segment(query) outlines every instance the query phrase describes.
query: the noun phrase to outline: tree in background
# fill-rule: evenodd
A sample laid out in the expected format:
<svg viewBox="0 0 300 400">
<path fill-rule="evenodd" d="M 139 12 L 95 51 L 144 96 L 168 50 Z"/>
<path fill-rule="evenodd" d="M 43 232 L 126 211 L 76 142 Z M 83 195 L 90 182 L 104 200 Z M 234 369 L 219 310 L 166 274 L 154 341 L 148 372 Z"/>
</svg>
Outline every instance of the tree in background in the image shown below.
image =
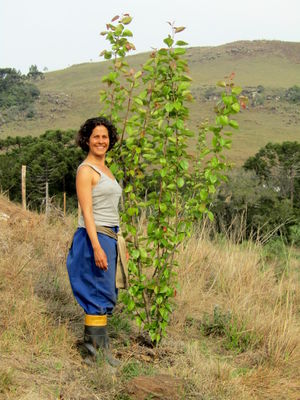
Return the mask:
<svg viewBox="0 0 300 400">
<path fill-rule="evenodd" d="M 29 69 L 29 71 L 27 75 L 28 78 L 34 80 L 40 79 L 44 79 L 44 74 L 40 71 L 38 69 L 36 65 L 31 65 Z"/>
<path fill-rule="evenodd" d="M 280 236 L 288 243 L 300 244 L 300 142 L 284 142 L 282 143 L 269 143 L 246 161 L 243 168 L 232 171 L 228 175 L 228 182 L 221 185 L 214 200 L 213 207 L 218 232 L 232 232 L 239 231 L 239 239 L 258 238 L 264 242 L 273 237 Z"/>
<path fill-rule="evenodd" d="M 292 207 L 299 205 L 300 201 L 300 143 L 296 142 L 289 142 L 288 141 L 281 143 L 269 143 L 258 151 L 254 157 L 251 157 L 245 162 L 244 167 L 245 170 L 253 170 L 260 179 L 262 183 L 271 187 L 278 193 L 278 197 L 284 199 L 289 199 Z"/>
<path fill-rule="evenodd" d="M 30 114 L 27 116 L 32 116 L 33 110 L 33 105 L 37 98 L 39 97 L 40 93 L 39 89 L 32 83 L 28 82 L 27 77 L 21 74 L 21 72 L 11 68 L 0 68 L 0 111 L 2 115 L 2 123 L 17 118 L 19 114 Z"/>
<path fill-rule="evenodd" d="M 54 131 L 48 131 L 39 137 L 33 137 L 29 136 L 23 137 L 8 138 L 4 140 L 0 140 L 0 150 L 4 151 L 0 156 L 0 186 L 2 191 L 7 191 L 11 200 L 17 201 L 21 202 L 21 165 L 27 165 L 27 202 L 32 209 L 40 209 L 45 202 L 46 190 L 46 182 L 49 186 L 49 197 L 54 196 L 57 198 L 62 198 L 62 193 L 67 191 L 69 200 L 69 205 L 74 208 L 77 204 L 76 198 L 75 179 L 77 166 L 83 160 L 83 155 L 81 151 L 75 144 L 74 138 L 75 132 L 71 130 L 66 132 L 58 130 Z"/>
</svg>

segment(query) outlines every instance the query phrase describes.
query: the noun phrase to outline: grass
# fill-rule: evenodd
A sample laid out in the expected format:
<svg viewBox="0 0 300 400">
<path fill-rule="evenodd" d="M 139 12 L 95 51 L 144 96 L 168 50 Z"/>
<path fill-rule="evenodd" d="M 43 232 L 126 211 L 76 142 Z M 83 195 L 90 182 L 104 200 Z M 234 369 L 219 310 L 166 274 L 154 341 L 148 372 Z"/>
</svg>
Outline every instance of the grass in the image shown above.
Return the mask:
<svg viewBox="0 0 300 400">
<path fill-rule="evenodd" d="M 216 47 L 194 48 L 189 49 L 187 55 L 193 80 L 192 88 L 197 94 L 205 91 L 208 86 L 214 86 L 216 82 L 233 71 L 236 73 L 236 83 L 244 87 L 256 87 L 261 84 L 268 90 L 283 90 L 294 85 L 300 85 L 299 43 L 294 43 L 274 41 L 244 41 Z M 85 63 L 72 66 L 63 70 L 47 73 L 45 79 L 37 83 L 41 92 L 41 97 L 36 107 L 36 118 L 10 122 L 0 127 L 0 138 L 10 135 L 39 135 L 50 129 L 77 129 L 83 121 L 92 115 L 98 115 L 100 110 L 99 97 L 99 91 L 101 87 L 101 77 L 107 72 L 107 62 Z M 267 100 L 263 106 L 251 107 L 241 113 L 238 118 L 241 127 L 240 131 L 234 132 L 233 149 L 229 154 L 232 161 L 239 165 L 270 141 L 298 140 L 300 133 L 299 107 L 283 102 L 273 100 Z M 191 125 L 195 130 L 201 120 L 213 118 L 213 102 L 208 102 L 197 96 L 197 100 L 191 105 Z M 146 53 L 128 57 L 134 68 L 139 68 L 146 58 Z"/>
<path fill-rule="evenodd" d="M 299 266 L 299 253 L 297 249 L 290 249 L 289 266 L 279 275 L 276 262 L 285 262 L 268 256 L 259 244 L 251 242 L 238 245 L 228 240 L 209 241 L 206 229 L 196 235 L 183 245 L 178 255 L 179 266 L 178 275 L 180 287 L 174 301 L 174 307 L 167 337 L 160 347 L 152 349 L 142 345 L 139 340 L 139 333 L 120 305 L 110 322 L 110 330 L 113 353 L 123 362 L 116 376 L 101 364 L 92 366 L 85 365 L 77 345 L 82 338 L 83 324 L 83 312 L 73 299 L 65 267 L 65 260 L 74 228 L 73 218 L 53 218 L 50 224 L 43 216 L 24 211 L 0 195 L 0 210 L 11 217 L 7 221 L 0 220 L 0 295 L 1 309 L 0 332 L 0 398 L 11 400 L 18 399 L 46 399 L 85 400 L 96 399 L 129 400 L 125 387 L 133 377 L 142 375 L 167 374 L 181 379 L 185 389 L 184 399 L 225 400 L 237 399 L 246 400 L 295 400 L 299 398 L 299 317 L 300 313 Z"/>
</svg>

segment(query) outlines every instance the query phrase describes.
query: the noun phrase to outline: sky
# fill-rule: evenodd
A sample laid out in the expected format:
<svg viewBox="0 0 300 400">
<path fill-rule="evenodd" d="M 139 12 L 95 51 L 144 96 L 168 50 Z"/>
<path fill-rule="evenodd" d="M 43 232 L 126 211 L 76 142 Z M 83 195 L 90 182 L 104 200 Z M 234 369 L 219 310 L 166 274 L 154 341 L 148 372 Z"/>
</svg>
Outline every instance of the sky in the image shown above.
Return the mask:
<svg viewBox="0 0 300 400">
<path fill-rule="evenodd" d="M 166 21 L 175 22 L 175 26 L 186 26 L 185 30 L 177 37 L 189 43 L 190 47 L 201 46 L 214 46 L 240 40 L 278 40 L 300 42 L 300 0 L 168 0 L 84 0 L 0 0 L 0 68 L 10 67 L 27 73 L 30 66 L 36 64 L 41 71 L 46 67 L 49 71 L 66 68 L 70 65 L 93 61 L 102 61 L 98 54 L 109 45 L 99 33 L 105 30 L 105 26 L 114 16 L 129 13 L 134 19 L 128 28 L 135 34 L 132 40 L 136 47 L 136 52 L 143 52 L 163 46 L 163 40 L 170 32 L 170 28 Z"/>
</svg>

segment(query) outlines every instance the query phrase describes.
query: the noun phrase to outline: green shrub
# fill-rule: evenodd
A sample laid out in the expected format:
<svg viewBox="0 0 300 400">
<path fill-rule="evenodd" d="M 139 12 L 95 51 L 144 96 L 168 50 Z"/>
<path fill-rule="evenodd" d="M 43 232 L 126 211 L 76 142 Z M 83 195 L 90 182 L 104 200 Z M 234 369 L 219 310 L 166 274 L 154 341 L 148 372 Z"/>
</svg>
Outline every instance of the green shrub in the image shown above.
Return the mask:
<svg viewBox="0 0 300 400">
<path fill-rule="evenodd" d="M 289 232 L 290 238 L 291 243 L 298 247 L 300 247 L 300 224 L 296 224 L 298 225 L 293 225 L 289 228 Z"/>
<path fill-rule="evenodd" d="M 288 101 L 294 103 L 300 103 L 300 87 L 296 85 L 293 86 L 286 90 L 285 96 L 287 100 Z"/>
<path fill-rule="evenodd" d="M 244 352 L 250 348 L 255 344 L 255 336 L 251 331 L 247 330 L 245 322 L 240 322 L 237 317 L 233 316 L 230 311 L 224 312 L 217 306 L 216 306 L 213 311 L 212 315 L 205 313 L 200 328 L 203 335 L 206 336 L 220 336 L 225 338 L 223 345 L 225 349 L 234 351 L 240 353 Z"/>
<path fill-rule="evenodd" d="M 287 274 L 289 270 L 290 264 L 290 256 L 289 249 L 282 237 L 273 238 L 266 243 L 262 248 L 262 260 L 264 265 L 267 266 L 270 264 L 275 265 L 275 274 L 278 280 L 281 278 L 283 274 Z"/>
</svg>

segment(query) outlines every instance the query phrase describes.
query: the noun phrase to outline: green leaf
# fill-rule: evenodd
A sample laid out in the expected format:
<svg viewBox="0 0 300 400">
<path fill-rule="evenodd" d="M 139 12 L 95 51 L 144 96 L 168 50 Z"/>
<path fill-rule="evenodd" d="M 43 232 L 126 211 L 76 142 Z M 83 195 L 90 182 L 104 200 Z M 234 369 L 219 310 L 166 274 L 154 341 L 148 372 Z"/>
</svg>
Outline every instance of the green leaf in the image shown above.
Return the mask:
<svg viewBox="0 0 300 400">
<path fill-rule="evenodd" d="M 169 184 L 167 187 L 169 190 L 175 190 L 176 188 L 176 184 L 174 183 Z"/>
<path fill-rule="evenodd" d="M 188 82 L 192 81 L 192 78 L 190 76 L 186 75 L 182 75 L 182 80 L 185 81 L 190 81 Z"/>
<path fill-rule="evenodd" d="M 203 188 L 203 189 L 200 190 L 200 197 L 202 201 L 205 201 L 207 199 L 208 195 L 208 194 L 207 190 Z"/>
<path fill-rule="evenodd" d="M 158 53 L 160 55 L 168 55 L 168 50 L 167 49 L 163 49 L 163 48 L 159 50 Z"/>
<path fill-rule="evenodd" d="M 146 259 L 147 257 L 147 252 L 144 248 L 140 248 L 140 255 L 142 259 Z"/>
<path fill-rule="evenodd" d="M 149 236 L 152 232 L 153 232 L 155 228 L 155 224 L 153 222 L 149 222 L 147 228 L 147 232 Z"/>
<path fill-rule="evenodd" d="M 155 342 L 158 343 L 160 342 L 161 336 L 159 333 L 156 333 L 155 338 Z"/>
<path fill-rule="evenodd" d="M 182 103 L 181 102 L 177 100 L 174 104 L 174 108 L 178 111 L 182 108 Z"/>
<path fill-rule="evenodd" d="M 240 107 L 239 103 L 234 103 L 231 107 L 237 114 L 240 110 Z"/>
<path fill-rule="evenodd" d="M 134 76 L 135 79 L 137 79 L 142 76 L 142 71 L 137 71 Z M 144 99 L 146 96 L 143 95 L 143 91 L 140 95 L 139 93 L 139 98 Z"/>
<path fill-rule="evenodd" d="M 165 110 L 170 113 L 173 109 L 174 107 L 175 106 L 171 103 L 167 103 L 165 106 Z"/>
<path fill-rule="evenodd" d="M 139 105 L 143 105 L 143 100 L 138 97 L 135 97 L 134 99 L 135 103 Z"/>
<path fill-rule="evenodd" d="M 221 87 L 226 87 L 226 82 L 224 81 L 218 81 L 216 84 L 216 86 Z"/>
<path fill-rule="evenodd" d="M 132 258 L 134 259 L 138 259 L 140 255 L 140 251 L 137 249 L 133 249 L 131 253 Z"/>
<path fill-rule="evenodd" d="M 184 128 L 184 124 L 183 120 L 179 119 L 176 121 L 176 125 L 178 129 L 183 130 Z"/>
<path fill-rule="evenodd" d="M 162 213 L 165 213 L 167 210 L 167 205 L 164 203 L 160 203 L 159 208 Z"/>
<path fill-rule="evenodd" d="M 160 293 L 162 294 L 167 292 L 169 288 L 167 285 L 164 285 L 160 287 L 159 292 Z"/>
<path fill-rule="evenodd" d="M 187 160 L 181 160 L 179 165 L 180 165 L 181 168 L 186 171 L 187 169 L 188 171 L 188 168 L 189 164 Z"/>
<path fill-rule="evenodd" d="M 180 188 L 184 186 L 184 179 L 181 177 L 180 176 L 177 180 L 177 186 Z"/>
<path fill-rule="evenodd" d="M 197 211 L 201 212 L 199 213 L 204 213 L 206 210 L 206 204 L 202 203 L 197 206 Z"/>
<path fill-rule="evenodd" d="M 126 16 L 122 18 L 121 23 L 125 25 L 129 24 L 132 20 L 132 17 L 128 16 Z"/>
<path fill-rule="evenodd" d="M 131 225 L 127 225 L 127 229 L 131 235 L 135 236 L 136 234 L 136 227 Z"/>
<path fill-rule="evenodd" d="M 226 95 L 222 96 L 222 99 L 225 105 L 231 105 L 233 102 L 233 97 L 231 96 L 224 96 Z"/>
<path fill-rule="evenodd" d="M 126 186 L 124 190 L 125 193 L 128 193 L 132 191 L 133 190 L 133 186 L 130 184 Z"/>
<path fill-rule="evenodd" d="M 216 124 L 219 125 L 225 126 L 228 125 L 229 121 L 228 117 L 223 115 L 216 117 Z"/>
<path fill-rule="evenodd" d="M 131 207 L 127 209 L 126 213 L 130 216 L 137 215 L 138 213 L 138 209 L 135 207 Z"/>
<path fill-rule="evenodd" d="M 207 214 L 209 219 L 212 221 L 214 220 L 214 216 L 212 212 L 210 211 L 208 211 Z"/>
<path fill-rule="evenodd" d="M 176 45 L 179 46 L 184 46 L 188 45 L 188 43 L 184 41 L 180 40 L 176 42 Z"/>
<path fill-rule="evenodd" d="M 174 50 L 174 54 L 177 55 L 182 55 L 186 53 L 186 49 L 184 48 L 175 48 Z"/>
<path fill-rule="evenodd" d="M 174 41 L 169 35 L 169 37 L 164 39 L 163 41 L 168 47 L 172 47 L 172 46 L 174 42 Z"/>
<path fill-rule="evenodd" d="M 209 177 L 211 183 L 216 183 L 217 179 L 217 176 L 216 175 L 212 175 L 212 173 Z"/>
<path fill-rule="evenodd" d="M 239 125 L 237 121 L 233 120 L 230 120 L 229 123 L 229 125 L 235 129 L 239 129 Z"/>
<path fill-rule="evenodd" d="M 109 58 L 110 60 L 112 56 L 112 52 L 106 51 L 105 50 L 104 57 L 104 58 L 108 60 Z"/>
<path fill-rule="evenodd" d="M 167 168 L 163 168 L 162 170 L 161 168 L 160 174 L 163 179 L 167 174 L 168 172 L 168 169 Z"/>
<path fill-rule="evenodd" d="M 135 302 L 131 299 L 130 299 L 127 307 L 128 311 L 132 311 L 135 307 Z"/>
<path fill-rule="evenodd" d="M 242 92 L 242 88 L 237 86 L 236 86 L 232 88 L 232 93 L 236 95 L 238 95 Z"/>
<path fill-rule="evenodd" d="M 165 269 L 163 273 L 164 276 L 167 280 L 170 276 L 170 271 L 167 269 Z"/>
<path fill-rule="evenodd" d="M 127 29 L 126 29 L 122 32 L 122 36 L 125 37 L 132 37 L 133 35 L 131 31 Z"/>
</svg>

